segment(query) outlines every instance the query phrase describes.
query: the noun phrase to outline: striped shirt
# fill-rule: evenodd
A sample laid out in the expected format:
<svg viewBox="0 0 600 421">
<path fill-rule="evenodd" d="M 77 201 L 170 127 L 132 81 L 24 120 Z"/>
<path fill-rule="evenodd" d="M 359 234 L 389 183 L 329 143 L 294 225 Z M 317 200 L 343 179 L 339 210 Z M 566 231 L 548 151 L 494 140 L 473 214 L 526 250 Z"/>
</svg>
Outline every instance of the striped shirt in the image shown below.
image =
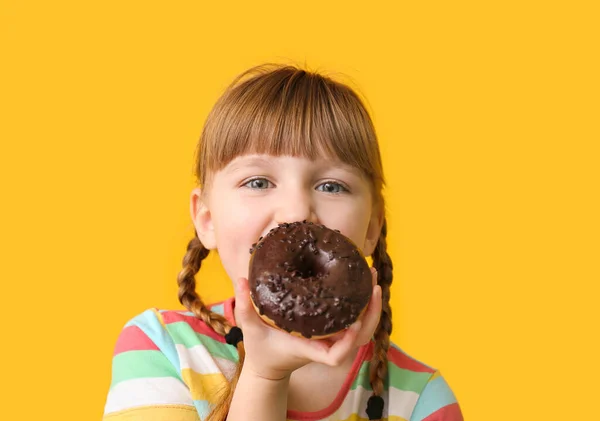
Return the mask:
<svg viewBox="0 0 600 421">
<path fill-rule="evenodd" d="M 126 324 L 117 340 L 112 363 L 112 379 L 104 411 L 104 421 L 150 421 L 167 420 L 196 421 L 205 419 L 219 395 L 234 373 L 238 359 L 237 349 L 225 343 L 224 339 L 190 312 L 150 309 L 135 317 Z M 405 353 L 396 344 L 391 344 L 388 354 L 388 377 L 384 389 L 384 419 L 391 421 L 463 421 L 461 410 L 452 391 L 439 371 L 416 360 Z M 328 407 L 316 412 L 287 411 L 287 419 L 299 421 L 367 421 L 366 406 L 372 391 L 369 381 L 369 369 L 373 346 L 373 342 L 361 347 L 342 387 L 334 400 Z M 233 324 L 233 298 L 212 306 L 211 310 L 224 316 Z"/>
</svg>

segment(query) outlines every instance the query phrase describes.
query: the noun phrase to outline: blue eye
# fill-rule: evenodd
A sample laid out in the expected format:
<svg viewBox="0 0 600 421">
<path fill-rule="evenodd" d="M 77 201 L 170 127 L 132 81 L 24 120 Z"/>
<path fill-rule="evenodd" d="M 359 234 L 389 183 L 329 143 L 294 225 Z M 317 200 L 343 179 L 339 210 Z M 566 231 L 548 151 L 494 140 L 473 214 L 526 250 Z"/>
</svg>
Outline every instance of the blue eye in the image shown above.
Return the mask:
<svg viewBox="0 0 600 421">
<path fill-rule="evenodd" d="M 317 190 L 335 194 L 338 193 L 347 192 L 348 190 L 342 185 L 338 183 L 334 182 L 325 182 L 318 186 Z"/>
<path fill-rule="evenodd" d="M 267 179 L 263 178 L 254 178 L 243 184 L 243 186 L 248 187 L 252 189 L 264 189 L 268 188 L 270 183 Z"/>
</svg>

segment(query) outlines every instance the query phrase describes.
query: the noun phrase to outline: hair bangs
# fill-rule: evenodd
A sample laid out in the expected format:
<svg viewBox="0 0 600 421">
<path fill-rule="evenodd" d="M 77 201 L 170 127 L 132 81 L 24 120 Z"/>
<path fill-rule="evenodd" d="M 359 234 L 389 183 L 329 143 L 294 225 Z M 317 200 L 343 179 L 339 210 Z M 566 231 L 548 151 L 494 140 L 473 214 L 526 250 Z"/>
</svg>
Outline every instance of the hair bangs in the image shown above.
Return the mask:
<svg viewBox="0 0 600 421">
<path fill-rule="evenodd" d="M 282 67 L 268 73 L 262 65 L 239 76 L 216 104 L 207 119 L 200 141 L 200 157 L 196 171 L 202 185 L 207 174 L 221 169 L 238 156 L 249 154 L 258 154 L 299 156 L 311 159 L 322 158 L 341 161 L 359 169 L 379 187 L 383 182 L 379 152 L 372 122 L 361 101 L 349 88 L 320 75 L 291 67 Z M 260 73 L 241 82 L 244 77 L 256 72 Z"/>
</svg>

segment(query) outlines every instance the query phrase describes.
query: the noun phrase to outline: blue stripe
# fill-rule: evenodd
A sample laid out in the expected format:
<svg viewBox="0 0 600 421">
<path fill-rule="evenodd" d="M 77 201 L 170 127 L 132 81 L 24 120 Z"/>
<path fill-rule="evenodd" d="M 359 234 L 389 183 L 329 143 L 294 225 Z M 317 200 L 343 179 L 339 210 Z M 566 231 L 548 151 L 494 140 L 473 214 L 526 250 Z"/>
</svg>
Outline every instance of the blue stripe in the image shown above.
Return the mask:
<svg viewBox="0 0 600 421">
<path fill-rule="evenodd" d="M 410 421 L 421 421 L 430 415 L 443 407 L 457 402 L 455 396 L 450 388 L 444 378 L 440 376 L 433 380 L 427 383 L 420 396 L 415 407 L 410 419 Z"/>
<path fill-rule="evenodd" d="M 161 324 L 153 310 L 149 309 L 134 318 L 125 325 L 127 326 L 134 325 L 138 327 L 152 340 L 173 366 L 176 370 L 178 378 L 182 381 L 179 357 L 173 340 L 167 331 Z"/>
<path fill-rule="evenodd" d="M 213 312 L 218 314 L 222 316 L 224 316 L 224 304 L 220 304 L 213 306 L 209 309 Z"/>
<path fill-rule="evenodd" d="M 211 410 L 211 408 L 207 400 L 194 400 L 193 402 L 199 415 L 200 415 L 201 420 L 204 420 L 209 414 Z"/>
</svg>

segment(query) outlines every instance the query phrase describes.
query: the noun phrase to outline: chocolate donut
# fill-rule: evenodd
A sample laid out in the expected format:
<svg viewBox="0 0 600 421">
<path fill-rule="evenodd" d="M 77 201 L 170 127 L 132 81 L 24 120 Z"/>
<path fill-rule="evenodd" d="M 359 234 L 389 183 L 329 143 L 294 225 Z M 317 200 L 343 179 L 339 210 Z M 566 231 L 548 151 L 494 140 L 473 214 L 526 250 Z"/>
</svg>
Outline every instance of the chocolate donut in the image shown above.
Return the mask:
<svg viewBox="0 0 600 421">
<path fill-rule="evenodd" d="M 296 335 L 316 339 L 330 336 L 348 327 L 358 319 L 366 308 L 372 293 L 372 275 L 365 257 L 353 242 L 338 231 L 310 222 L 297 222 L 280 224 L 250 248 L 249 284 L 251 299 L 257 311 L 267 323 Z"/>
</svg>

